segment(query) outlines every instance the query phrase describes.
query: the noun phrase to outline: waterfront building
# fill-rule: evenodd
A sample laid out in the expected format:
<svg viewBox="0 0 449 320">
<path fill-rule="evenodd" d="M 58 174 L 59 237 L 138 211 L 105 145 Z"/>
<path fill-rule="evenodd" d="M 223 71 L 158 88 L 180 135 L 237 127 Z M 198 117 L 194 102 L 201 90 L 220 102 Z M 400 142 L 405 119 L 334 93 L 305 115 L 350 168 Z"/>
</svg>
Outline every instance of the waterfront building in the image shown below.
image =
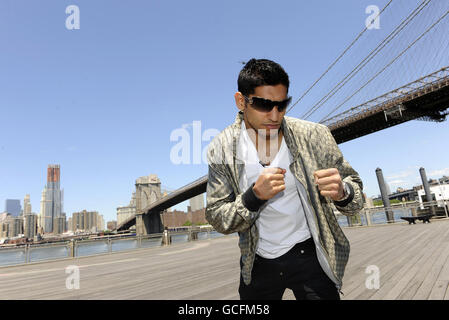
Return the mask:
<svg viewBox="0 0 449 320">
<path fill-rule="evenodd" d="M 4 212 L 0 214 L 0 223 L 1 223 L 9 216 L 10 216 L 12 215 L 6 212 Z"/>
<path fill-rule="evenodd" d="M 27 194 L 24 199 L 23 213 L 23 217 L 24 216 L 28 214 L 31 214 L 31 209 L 30 196 L 31 195 Z"/>
<path fill-rule="evenodd" d="M 111 230 L 115 230 L 117 227 L 117 221 L 113 221 L 115 220 L 111 221 L 108 221 L 107 224 L 107 229 L 113 231 Z"/>
<path fill-rule="evenodd" d="M 31 239 L 35 239 L 34 238 L 36 234 L 37 224 L 37 215 L 33 213 L 25 214 L 24 215 L 24 234 L 25 238 Z"/>
<path fill-rule="evenodd" d="M 97 230 L 100 231 L 104 231 L 105 229 L 105 224 L 103 215 L 98 214 L 97 219 Z"/>
<path fill-rule="evenodd" d="M 22 209 L 21 206 L 20 200 L 14 199 L 6 199 L 5 204 L 5 209 L 4 211 L 10 214 L 15 217 L 17 217 L 19 216 Z"/>
<path fill-rule="evenodd" d="M 0 222 L 0 239 L 3 239 L 8 237 L 9 228 L 9 224 L 8 223 Z"/>
<path fill-rule="evenodd" d="M 38 227 L 39 233 L 43 233 L 43 231 L 45 224 L 45 218 L 44 213 L 45 215 L 46 196 L 46 188 L 45 186 L 43 192 L 42 190 L 40 205 L 40 211 L 38 217 Z"/>
<path fill-rule="evenodd" d="M 84 210 L 80 212 L 74 212 L 72 215 L 70 230 L 74 232 L 96 232 L 100 230 L 104 230 L 104 220 L 103 216 L 96 211 L 90 211 Z"/>
<path fill-rule="evenodd" d="M 204 205 L 204 194 L 200 194 L 190 199 L 189 198 L 190 210 L 193 211 L 197 211 L 202 209 L 205 208 Z"/>
<path fill-rule="evenodd" d="M 7 238 L 9 233 L 9 227 L 10 221 L 13 217 L 12 215 L 6 212 L 5 212 L 1 214 L 0 215 L 0 239 L 5 238 Z"/>
<path fill-rule="evenodd" d="M 449 184 L 435 184 L 429 186 L 431 195 L 433 201 L 437 201 L 439 207 L 443 207 L 443 203 L 445 200 L 447 205 L 448 204 L 449 198 Z M 426 190 L 422 189 L 418 191 L 418 199 L 421 205 L 421 209 L 423 209 L 424 208 L 422 204 L 427 201 L 426 198 L 425 191 Z"/>
<path fill-rule="evenodd" d="M 15 217 L 11 215 L 8 215 L 4 221 L 0 223 L 0 231 L 1 235 L 0 238 L 9 238 L 16 237 L 23 233 L 23 219 L 18 217 Z"/>
<path fill-rule="evenodd" d="M 165 228 L 174 228 L 183 226 L 187 223 L 194 225 L 203 225 L 208 223 L 205 217 L 205 208 L 199 210 L 186 212 L 177 210 L 173 210 L 169 212 L 165 211 L 162 215 L 162 222 Z"/>
<path fill-rule="evenodd" d="M 133 191 L 131 200 L 128 206 L 118 207 L 117 210 L 117 223 L 118 225 L 129 218 L 135 215 L 136 213 L 136 193 L 134 192 Z"/>
<path fill-rule="evenodd" d="M 53 223 L 53 234 L 58 235 L 56 234 L 61 234 L 65 232 L 65 226 L 66 218 L 64 214 L 63 216 L 55 217 Z"/>
</svg>

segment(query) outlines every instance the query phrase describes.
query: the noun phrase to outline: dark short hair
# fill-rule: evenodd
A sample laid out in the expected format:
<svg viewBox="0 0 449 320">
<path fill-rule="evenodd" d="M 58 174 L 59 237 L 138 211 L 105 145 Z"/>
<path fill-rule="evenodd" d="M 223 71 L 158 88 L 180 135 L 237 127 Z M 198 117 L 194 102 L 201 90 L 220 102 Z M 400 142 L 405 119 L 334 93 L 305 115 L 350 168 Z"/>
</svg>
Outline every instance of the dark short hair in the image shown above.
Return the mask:
<svg viewBox="0 0 449 320">
<path fill-rule="evenodd" d="M 256 87 L 266 85 L 276 85 L 281 84 L 286 87 L 288 93 L 289 83 L 289 79 L 288 75 L 282 67 L 277 63 L 267 59 L 255 59 L 253 58 L 248 61 L 239 74 L 238 81 L 238 91 L 245 95 L 253 94 Z"/>
</svg>

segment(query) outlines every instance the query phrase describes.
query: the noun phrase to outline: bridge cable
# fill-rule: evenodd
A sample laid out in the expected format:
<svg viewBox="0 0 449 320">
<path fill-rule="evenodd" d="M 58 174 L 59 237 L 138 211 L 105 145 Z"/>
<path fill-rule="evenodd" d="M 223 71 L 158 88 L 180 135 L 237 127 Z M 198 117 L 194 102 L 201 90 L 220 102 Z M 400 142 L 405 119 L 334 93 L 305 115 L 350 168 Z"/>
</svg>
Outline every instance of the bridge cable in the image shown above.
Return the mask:
<svg viewBox="0 0 449 320">
<path fill-rule="evenodd" d="M 388 44 L 427 6 L 432 0 L 424 0 L 421 4 L 410 13 L 387 37 L 374 49 L 370 53 L 349 73 L 336 85 L 322 98 L 313 106 L 305 113 L 300 117 L 303 119 L 307 119 L 325 103 L 332 97 L 348 82 L 361 70 Z"/>
<path fill-rule="evenodd" d="M 431 26 L 405 49 L 385 66 L 385 67 L 376 74 L 362 86 L 354 93 L 346 99 L 329 113 L 324 117 L 320 121 L 319 123 L 323 123 L 327 120 L 329 120 L 325 118 L 329 116 L 338 109 L 345 103 L 349 100 L 356 94 L 359 92 L 384 71 L 390 66 L 407 51 L 414 45 L 422 38 L 432 29 L 440 22 L 449 14 L 449 11 L 448 11 L 443 15 Z"/>
<path fill-rule="evenodd" d="M 358 35 L 352 42 L 340 55 L 327 69 L 302 95 L 287 111 L 286 113 L 288 113 L 297 103 L 303 99 L 306 94 L 327 74 L 330 70 L 346 53 L 358 40 L 365 32 L 365 31 L 369 29 L 367 25 L 364 30 L 361 31 Z M 384 10 L 390 5 L 393 0 L 390 0 L 385 6 L 378 14 L 373 20 L 373 21 L 377 19 Z"/>
</svg>

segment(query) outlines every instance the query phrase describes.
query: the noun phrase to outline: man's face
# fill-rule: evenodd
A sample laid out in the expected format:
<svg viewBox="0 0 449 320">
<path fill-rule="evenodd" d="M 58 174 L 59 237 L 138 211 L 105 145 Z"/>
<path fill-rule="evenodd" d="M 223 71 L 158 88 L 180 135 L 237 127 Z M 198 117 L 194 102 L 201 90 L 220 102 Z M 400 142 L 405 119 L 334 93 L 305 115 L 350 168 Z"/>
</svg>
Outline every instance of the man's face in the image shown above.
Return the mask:
<svg viewBox="0 0 449 320">
<path fill-rule="evenodd" d="M 276 137 L 279 131 L 283 119 L 286 112 L 286 110 L 279 112 L 277 107 L 274 107 L 270 112 L 256 110 L 252 105 L 248 103 L 240 92 L 236 92 L 235 97 L 237 107 L 244 112 L 244 118 L 246 129 L 252 128 L 261 137 L 266 137 L 267 139 Z M 258 97 L 275 101 L 284 101 L 287 97 L 287 88 L 281 84 L 272 86 L 267 85 L 256 87 L 253 94 L 249 94 L 248 98 L 254 97 Z"/>
</svg>

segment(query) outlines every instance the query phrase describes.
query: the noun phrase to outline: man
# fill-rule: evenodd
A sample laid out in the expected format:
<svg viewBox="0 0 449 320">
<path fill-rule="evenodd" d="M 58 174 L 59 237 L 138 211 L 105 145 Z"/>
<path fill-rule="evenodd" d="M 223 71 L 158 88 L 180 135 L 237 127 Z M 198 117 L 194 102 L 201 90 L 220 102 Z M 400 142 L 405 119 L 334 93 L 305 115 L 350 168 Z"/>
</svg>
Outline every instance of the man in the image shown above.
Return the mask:
<svg viewBox="0 0 449 320">
<path fill-rule="evenodd" d="M 241 299 L 281 299 L 286 288 L 290 288 L 297 299 L 338 299 L 345 267 L 349 256 L 349 243 L 336 220 L 333 208 L 346 215 L 356 214 L 363 206 L 362 182 L 358 174 L 343 157 L 329 129 L 323 125 L 285 116 L 286 109 L 292 98 L 288 96 L 289 80 L 288 75 L 278 63 L 264 59 L 251 59 L 240 72 L 238 80 L 238 92 L 234 95 L 236 104 L 239 110 L 235 122 L 214 138 L 208 149 L 209 172 L 208 176 L 206 218 L 217 231 L 226 234 L 238 232 L 241 255 L 240 263 L 241 271 L 239 293 Z"/>
</svg>

